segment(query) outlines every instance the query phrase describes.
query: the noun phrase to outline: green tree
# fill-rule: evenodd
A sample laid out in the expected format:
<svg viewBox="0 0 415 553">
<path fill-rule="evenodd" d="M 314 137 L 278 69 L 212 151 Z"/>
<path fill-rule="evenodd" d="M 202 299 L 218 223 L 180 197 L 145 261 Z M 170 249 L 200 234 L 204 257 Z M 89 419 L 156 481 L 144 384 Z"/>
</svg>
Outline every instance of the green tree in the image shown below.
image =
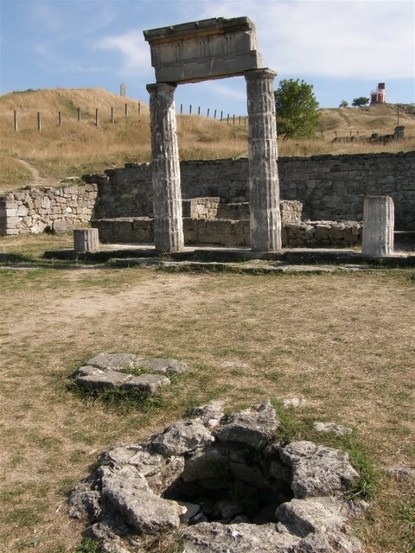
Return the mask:
<svg viewBox="0 0 415 553">
<path fill-rule="evenodd" d="M 274 92 L 275 98 L 276 112 L 278 133 L 285 138 L 308 138 L 313 137 L 317 128 L 320 118 L 319 105 L 313 93 L 313 86 L 302 80 L 296 79 L 280 80 L 278 89 Z"/>
<path fill-rule="evenodd" d="M 359 98 L 354 98 L 352 104 L 353 107 L 361 107 L 366 106 L 369 102 L 369 98 L 363 97 L 357 97 Z"/>
</svg>

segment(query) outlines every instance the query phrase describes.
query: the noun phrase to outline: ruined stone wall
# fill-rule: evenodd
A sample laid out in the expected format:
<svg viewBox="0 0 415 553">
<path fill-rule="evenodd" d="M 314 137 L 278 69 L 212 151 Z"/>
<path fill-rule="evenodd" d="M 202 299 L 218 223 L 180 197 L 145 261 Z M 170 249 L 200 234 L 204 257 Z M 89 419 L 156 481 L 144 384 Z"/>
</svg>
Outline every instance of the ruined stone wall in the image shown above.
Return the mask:
<svg viewBox="0 0 415 553">
<path fill-rule="evenodd" d="M 279 158 L 281 199 L 301 201 L 304 207 L 303 218 L 313 220 L 363 220 L 363 195 L 391 195 L 395 204 L 396 230 L 415 230 L 415 152 L 393 154 L 386 153 L 372 154 Z M 141 216 L 152 216 L 152 200 L 150 166 L 145 164 L 108 171 L 104 177 L 90 177 L 90 181 L 99 183 L 99 199 L 96 212 L 98 218 Z M 183 198 L 204 197 L 208 196 L 221 197 L 223 202 L 235 203 L 248 201 L 248 159 L 186 161 L 181 163 L 182 193 Z"/>
<path fill-rule="evenodd" d="M 362 223 L 354 222 L 342 222 L 324 221 L 309 223 L 292 223 L 283 221 L 282 228 L 282 239 L 283 247 L 336 248 L 345 248 L 358 246 L 361 242 L 362 236 Z M 184 240 L 186 245 L 212 245 L 228 247 L 250 247 L 250 220 L 210 219 L 183 217 Z M 154 219 L 146 217 L 115 218 L 92 220 L 92 226 L 99 230 L 100 241 L 104 243 L 152 243 L 154 239 Z"/>
<path fill-rule="evenodd" d="M 40 233 L 47 229 L 56 230 L 60 224 L 62 229 L 66 230 L 77 225 L 89 223 L 92 217 L 97 195 L 97 184 L 83 184 L 57 188 L 30 188 L 8 193 L 0 197 L 0 235 L 13 235 L 33 233 Z"/>
</svg>

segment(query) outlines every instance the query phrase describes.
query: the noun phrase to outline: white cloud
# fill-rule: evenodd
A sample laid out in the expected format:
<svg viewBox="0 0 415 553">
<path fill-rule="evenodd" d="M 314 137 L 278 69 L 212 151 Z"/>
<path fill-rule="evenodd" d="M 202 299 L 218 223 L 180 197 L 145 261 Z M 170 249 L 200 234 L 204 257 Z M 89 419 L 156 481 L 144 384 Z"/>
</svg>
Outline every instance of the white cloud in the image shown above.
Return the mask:
<svg viewBox="0 0 415 553">
<path fill-rule="evenodd" d="M 148 71 L 151 66 L 150 51 L 148 44 L 144 40 L 142 33 L 136 29 L 120 34 L 106 37 L 95 44 L 96 49 L 111 51 L 118 51 L 122 56 L 122 64 L 118 72 L 128 75 L 136 75 L 138 71 Z"/>
<path fill-rule="evenodd" d="M 346 78 L 414 78 L 415 21 L 415 7 L 411 0 L 386 1 L 382 0 L 200 0 L 196 3 L 181 2 L 182 7 L 186 5 L 188 18 L 231 17 L 246 15 L 254 21 L 257 31 L 259 49 L 263 55 L 265 64 L 281 73 Z"/>
</svg>

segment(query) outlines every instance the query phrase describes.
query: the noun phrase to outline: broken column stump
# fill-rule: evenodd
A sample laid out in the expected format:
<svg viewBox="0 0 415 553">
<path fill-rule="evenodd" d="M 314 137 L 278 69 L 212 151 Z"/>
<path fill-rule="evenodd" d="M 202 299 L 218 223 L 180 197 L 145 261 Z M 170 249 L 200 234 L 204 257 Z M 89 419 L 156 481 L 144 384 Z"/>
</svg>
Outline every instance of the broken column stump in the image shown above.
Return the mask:
<svg viewBox="0 0 415 553">
<path fill-rule="evenodd" d="M 366 255 L 380 257 L 393 254 L 394 230 L 394 206 L 392 198 L 388 196 L 365 196 L 364 201 L 363 228 L 362 247 L 362 253 Z"/>
<path fill-rule="evenodd" d="M 76 229 L 73 231 L 74 241 L 74 249 L 75 253 L 91 253 L 99 251 L 100 247 L 99 242 L 99 233 L 98 229 L 94 228 L 89 228 L 87 229 Z"/>
</svg>

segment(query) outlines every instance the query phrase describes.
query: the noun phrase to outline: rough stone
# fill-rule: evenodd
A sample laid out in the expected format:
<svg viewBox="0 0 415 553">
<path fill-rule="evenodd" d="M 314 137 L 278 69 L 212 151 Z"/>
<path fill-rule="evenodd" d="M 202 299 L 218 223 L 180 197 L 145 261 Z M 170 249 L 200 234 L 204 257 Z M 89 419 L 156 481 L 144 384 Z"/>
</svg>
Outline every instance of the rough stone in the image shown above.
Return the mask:
<svg viewBox="0 0 415 553">
<path fill-rule="evenodd" d="M 187 528 L 183 533 L 185 540 L 184 553 L 276 553 L 300 552 L 300 549 L 294 549 L 300 542 L 299 538 L 287 533 L 278 533 L 275 528 L 275 524 L 269 524 L 258 526 L 250 524 L 236 524 L 226 525 L 218 523 L 202 523 Z"/>
<path fill-rule="evenodd" d="M 148 540 L 166 533 L 171 537 L 178 534 L 184 553 L 345 553 L 361 553 L 361 545 L 347 526 L 347 519 L 360 513 L 365 509 L 351 500 L 345 501 L 342 493 L 357 474 L 342 451 L 318 446 L 310 442 L 296 442 L 280 448 L 274 441 L 273 429 L 278 421 L 270 403 L 266 402 L 228 417 L 223 416 L 223 402 L 215 402 L 194 410 L 198 418 L 173 424 L 140 445 L 119 445 L 101 455 L 99 468 L 73 491 L 70 501 L 70 514 L 78 518 L 87 513 L 90 521 L 89 533 L 103 541 L 103 550 L 130 553 L 140 550 L 147 551 Z M 217 442 L 208 428 L 213 419 L 216 434 L 227 438 Z"/>
<path fill-rule="evenodd" d="M 223 442 L 228 441 L 243 443 L 255 447 L 259 446 L 274 436 L 279 425 L 279 421 L 274 410 L 269 402 L 265 402 L 250 409 L 226 417 L 226 424 L 223 424 L 220 429 L 215 432 L 217 439 Z"/>
<path fill-rule="evenodd" d="M 314 496 L 336 495 L 345 490 L 351 482 L 360 476 L 350 464 L 348 454 L 338 449 L 320 446 L 308 441 L 298 441 L 289 444 L 280 450 L 280 456 L 283 462 L 292 469 L 292 479 L 291 488 L 296 498 L 304 498 Z"/>
<path fill-rule="evenodd" d="M 109 369 L 119 371 L 127 371 L 128 369 L 132 369 L 135 365 L 136 355 L 129 353 L 112 353 L 102 352 L 93 358 L 88 360 L 86 364 L 103 369 Z"/>
<path fill-rule="evenodd" d="M 112 370 L 105 370 L 95 367 L 86 365 L 81 367 L 78 370 L 75 380 L 80 385 L 90 389 L 95 388 L 95 389 L 102 388 L 118 388 L 125 384 L 131 377 L 131 375 Z"/>
<path fill-rule="evenodd" d="M 163 499 L 152 492 L 143 476 L 136 469 L 126 466 L 119 468 L 102 467 L 102 495 L 105 501 L 121 515 L 125 517 L 126 521 L 139 533 L 155 534 L 177 529 L 180 524 L 180 515 L 183 509 L 175 502 Z"/>
<path fill-rule="evenodd" d="M 185 372 L 188 368 L 186 364 L 175 359 L 163 358 L 152 358 L 136 357 L 133 365 L 139 368 L 153 373 L 170 374 L 179 374 Z"/>
<path fill-rule="evenodd" d="M 162 375 L 154 374 L 142 374 L 142 375 L 134 377 L 127 375 L 129 378 L 119 385 L 121 389 L 129 390 L 134 388 L 142 391 L 148 394 L 152 394 L 156 392 L 159 388 L 166 386 L 170 384 L 170 380 L 166 377 Z"/>
<path fill-rule="evenodd" d="M 181 455 L 204 446 L 214 441 L 214 437 L 201 422 L 194 420 L 192 421 L 180 421 L 168 427 L 162 432 L 152 438 L 151 442 L 153 449 L 164 456 Z"/>
<path fill-rule="evenodd" d="M 313 426 L 316 431 L 326 433 L 332 433 L 338 436 L 349 434 L 351 434 L 353 430 L 349 427 L 344 425 L 338 424 L 331 422 L 323 423 L 325 422 L 315 422 Z"/>
</svg>

